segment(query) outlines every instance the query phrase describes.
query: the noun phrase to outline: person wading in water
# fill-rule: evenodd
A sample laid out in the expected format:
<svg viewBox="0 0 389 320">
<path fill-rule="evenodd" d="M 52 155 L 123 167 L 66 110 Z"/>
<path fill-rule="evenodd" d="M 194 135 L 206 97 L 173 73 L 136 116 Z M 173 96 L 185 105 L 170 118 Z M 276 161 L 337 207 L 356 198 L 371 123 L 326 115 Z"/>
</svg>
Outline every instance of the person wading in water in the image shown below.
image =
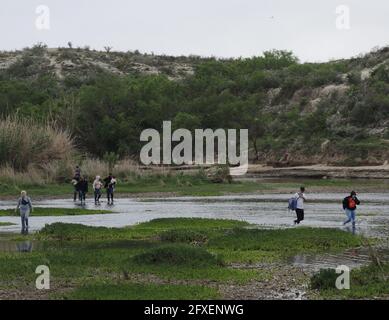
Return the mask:
<svg viewBox="0 0 389 320">
<path fill-rule="evenodd" d="M 305 188 L 306 187 L 300 187 L 300 191 L 295 194 L 294 197 L 296 200 L 296 212 L 297 218 L 294 222 L 294 224 L 300 224 L 300 222 L 304 220 L 304 202 L 306 201 Z"/>
<path fill-rule="evenodd" d="M 30 214 L 33 210 L 31 199 L 27 196 L 27 192 L 25 191 L 21 191 L 21 196 L 18 201 L 18 203 L 16 209 L 16 213 L 19 209 L 21 220 L 22 225 L 22 229 L 21 233 L 24 234 L 28 234 L 29 225 L 28 222 L 29 216 Z"/>
<path fill-rule="evenodd" d="M 95 198 L 95 205 L 100 205 L 100 203 L 101 191 L 104 185 L 102 181 L 100 176 L 96 176 L 96 178 L 93 183 L 94 194 Z"/>
<path fill-rule="evenodd" d="M 347 223 L 352 222 L 353 229 L 354 227 L 355 229 L 356 220 L 356 216 L 355 212 L 357 207 L 360 203 L 359 199 L 358 199 L 355 191 L 351 191 L 350 196 L 345 197 L 343 201 L 343 209 L 344 209 L 347 216 L 347 220 L 342 224 L 344 225 L 349 224 Z"/>
</svg>

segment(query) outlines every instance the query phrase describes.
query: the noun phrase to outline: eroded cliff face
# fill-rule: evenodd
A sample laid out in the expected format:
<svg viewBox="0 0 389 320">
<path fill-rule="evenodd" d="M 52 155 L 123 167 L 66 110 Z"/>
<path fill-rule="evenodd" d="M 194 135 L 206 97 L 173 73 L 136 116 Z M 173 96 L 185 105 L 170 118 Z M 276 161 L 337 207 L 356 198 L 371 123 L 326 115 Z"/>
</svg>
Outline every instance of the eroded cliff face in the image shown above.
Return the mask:
<svg viewBox="0 0 389 320">
<path fill-rule="evenodd" d="M 278 114 L 280 118 L 287 114 L 273 130 L 274 134 L 269 146 L 260 147 L 256 155 L 254 151 L 249 154 L 253 162 L 270 164 L 276 166 L 310 165 L 315 164 L 358 166 L 359 165 L 383 165 L 389 158 L 389 51 L 387 47 L 363 56 L 348 61 L 348 72 L 338 74 L 336 83 L 325 84 L 318 86 L 304 86 L 293 91 L 287 96 L 283 95 L 284 88 L 271 88 L 266 95 L 266 101 L 265 112 L 273 115 Z M 308 130 L 320 121 L 323 125 L 306 137 L 302 134 L 298 134 L 299 130 Z M 291 126 L 296 128 L 287 131 L 290 138 L 276 132 Z M 307 123 L 301 123 L 301 119 L 311 117 L 311 121 Z"/>
<path fill-rule="evenodd" d="M 41 74 L 49 72 L 55 74 L 58 80 L 62 80 L 69 76 L 84 77 L 93 72 L 102 71 L 123 76 L 130 74 L 135 74 L 154 75 L 163 74 L 167 76 L 172 80 L 179 80 L 189 75 L 193 74 L 193 66 L 201 60 L 199 57 L 187 57 L 159 56 L 151 54 L 142 54 L 138 51 L 132 52 L 104 52 L 93 50 L 86 48 L 48 48 L 39 46 L 31 49 L 26 49 L 21 51 L 7 52 L 0 52 L 0 71 L 9 69 L 15 76 L 23 78 L 38 76 Z M 25 71 L 30 71 L 23 74 L 18 74 L 18 68 L 24 67 L 30 69 Z"/>
</svg>

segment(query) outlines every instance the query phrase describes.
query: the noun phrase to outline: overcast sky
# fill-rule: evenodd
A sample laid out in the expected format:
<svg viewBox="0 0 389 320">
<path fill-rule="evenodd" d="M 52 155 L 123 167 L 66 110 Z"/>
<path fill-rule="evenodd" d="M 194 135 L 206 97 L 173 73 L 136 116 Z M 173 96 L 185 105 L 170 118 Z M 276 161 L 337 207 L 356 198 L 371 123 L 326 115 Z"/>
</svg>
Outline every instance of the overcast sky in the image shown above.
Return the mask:
<svg viewBox="0 0 389 320">
<path fill-rule="evenodd" d="M 389 45 L 389 1 L 384 0 L 194 0 L 50 0 L 0 0 L 0 50 L 20 49 L 42 41 L 50 47 L 66 46 L 69 40 L 76 46 L 88 46 L 99 50 L 108 45 L 119 51 L 137 50 L 159 54 L 184 55 L 194 54 L 205 56 L 230 57 L 247 57 L 260 54 L 268 49 L 284 49 L 291 50 L 303 61 L 325 61 L 331 59 L 351 57 L 368 51 L 376 46 Z M 344 4 L 350 9 L 349 29 L 347 29 L 347 12 L 341 10 L 337 15 L 336 8 Z M 49 21 L 45 10 L 36 14 L 38 5 L 43 5 L 49 8 Z M 46 28 L 49 22 L 49 29 L 40 29 L 36 27 L 37 18 L 40 28 Z"/>
</svg>

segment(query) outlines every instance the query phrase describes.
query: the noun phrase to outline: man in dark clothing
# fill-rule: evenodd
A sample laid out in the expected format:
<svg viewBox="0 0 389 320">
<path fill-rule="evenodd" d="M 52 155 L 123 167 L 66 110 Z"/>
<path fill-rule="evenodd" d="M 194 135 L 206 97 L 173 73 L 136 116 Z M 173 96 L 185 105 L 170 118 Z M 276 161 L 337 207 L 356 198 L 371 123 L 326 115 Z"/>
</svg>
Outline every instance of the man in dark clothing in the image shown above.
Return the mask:
<svg viewBox="0 0 389 320">
<path fill-rule="evenodd" d="M 109 173 L 108 177 L 104 178 L 103 183 L 104 181 L 104 188 L 107 188 L 109 183 L 112 179 L 113 178 L 112 173 Z"/>
<path fill-rule="evenodd" d="M 78 184 L 81 178 L 81 170 L 79 166 L 76 166 L 76 167 L 73 179 L 72 178 L 72 183 L 74 187 L 74 203 L 77 199 L 77 195 L 79 195 L 79 193 Z"/>
<path fill-rule="evenodd" d="M 355 227 L 356 218 L 355 213 L 355 211 L 360 202 L 356 195 L 356 191 L 352 191 L 348 197 L 344 198 L 343 203 L 343 208 L 348 218 L 343 224 L 345 225 L 350 222 L 352 222 L 353 227 Z"/>
<path fill-rule="evenodd" d="M 104 188 L 106 189 L 107 195 L 108 204 L 113 204 L 114 198 L 114 192 L 116 184 L 116 180 L 114 176 L 110 173 L 108 177 L 104 179 Z"/>
<path fill-rule="evenodd" d="M 86 178 L 87 177 L 82 177 L 79 182 L 78 181 L 77 187 L 79 194 L 79 198 L 81 202 L 81 204 L 85 203 L 86 197 L 86 193 L 88 193 L 88 182 Z"/>
</svg>

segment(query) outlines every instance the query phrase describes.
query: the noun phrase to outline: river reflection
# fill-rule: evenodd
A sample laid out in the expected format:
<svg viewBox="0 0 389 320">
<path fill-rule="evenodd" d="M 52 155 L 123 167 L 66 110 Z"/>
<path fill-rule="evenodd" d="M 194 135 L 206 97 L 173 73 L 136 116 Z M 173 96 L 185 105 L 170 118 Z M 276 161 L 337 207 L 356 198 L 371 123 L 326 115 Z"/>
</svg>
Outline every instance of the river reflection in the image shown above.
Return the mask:
<svg viewBox="0 0 389 320">
<path fill-rule="evenodd" d="M 37 242 L 29 241 L 30 240 L 26 241 L 0 241 L 0 252 L 15 252 L 28 253 L 33 251 L 33 250 L 38 248 L 39 246 Z"/>
</svg>

